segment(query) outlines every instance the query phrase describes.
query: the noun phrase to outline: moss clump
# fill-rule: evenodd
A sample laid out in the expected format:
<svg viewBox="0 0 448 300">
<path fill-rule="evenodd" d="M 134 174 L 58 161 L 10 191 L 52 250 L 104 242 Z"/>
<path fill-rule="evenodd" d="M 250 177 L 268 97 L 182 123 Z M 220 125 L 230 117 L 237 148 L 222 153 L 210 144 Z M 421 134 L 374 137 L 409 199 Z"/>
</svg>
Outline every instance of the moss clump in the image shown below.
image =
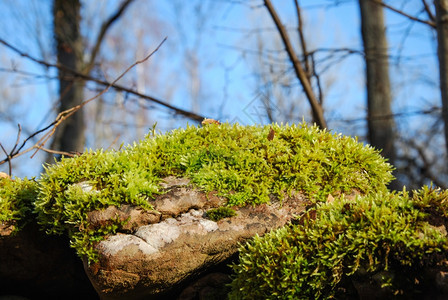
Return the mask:
<svg viewBox="0 0 448 300">
<path fill-rule="evenodd" d="M 232 266 L 235 272 L 230 299 L 327 299 L 335 297 L 342 280 L 348 277 L 382 274 L 381 285 L 390 289 L 391 296 L 395 294 L 411 293 L 410 288 L 418 282 L 422 284 L 422 268 L 435 263 L 432 259 L 437 255 L 446 255 L 448 244 L 446 233 L 431 225 L 433 219 L 443 220 L 447 225 L 448 191 L 439 191 L 425 188 L 410 197 L 406 191 L 398 194 L 384 192 L 363 197 L 359 197 L 354 201 L 340 198 L 331 203 L 317 205 L 315 211 L 302 218 L 301 224 L 283 228 L 272 232 L 263 237 L 257 237 L 240 249 L 240 263 Z"/>
<path fill-rule="evenodd" d="M 189 177 L 196 186 L 206 191 L 216 191 L 228 200 L 227 206 L 255 205 L 268 202 L 272 194 L 280 197 L 293 190 L 306 192 L 313 202 L 323 201 L 329 194 L 349 192 L 355 189 L 364 195 L 373 191 L 386 190 L 386 185 L 392 178 L 390 165 L 371 147 L 362 145 L 352 138 L 344 137 L 303 124 L 297 125 L 242 126 L 237 124 L 210 124 L 203 127 L 190 126 L 161 135 L 151 134 L 143 141 L 120 151 L 90 151 L 74 158 L 64 159 L 56 165 L 48 167 L 40 180 L 40 193 L 35 205 L 40 224 L 44 225 L 50 233 L 68 233 L 77 252 L 93 261 L 97 258 L 91 249 L 93 244 L 116 232 L 122 224 L 109 224 L 107 228 L 91 230 L 87 221 L 87 212 L 112 205 L 119 206 L 125 203 L 134 204 L 149 210 L 154 195 L 162 191 L 159 185 L 161 178 L 171 175 Z"/>
<path fill-rule="evenodd" d="M 37 188 L 37 184 L 34 180 L 22 179 L 19 178 L 12 181 L 10 178 L 0 178 L 0 223 L 4 228 L 8 227 L 12 228 L 12 233 L 16 233 L 20 229 L 30 220 L 30 216 L 33 209 L 33 203 L 36 199 L 38 190 Z"/>
<path fill-rule="evenodd" d="M 351 192 L 354 188 L 364 193 L 386 189 L 386 184 L 392 180 L 391 167 L 379 154 L 377 150 L 359 143 L 353 138 L 345 137 L 302 124 L 294 125 L 245 126 L 225 124 L 217 125 L 211 124 L 204 127 L 189 127 L 171 132 L 153 139 L 148 139 L 136 146 L 135 151 L 145 153 L 158 153 L 158 159 L 156 163 L 164 175 L 189 176 L 197 186 L 209 191 L 219 191 L 221 196 L 226 196 L 229 205 L 239 205 L 268 203 L 270 194 L 281 196 L 284 191 L 299 190 L 304 191 L 315 201 L 325 200 L 328 194 L 335 192 Z M 271 141 L 268 137 L 271 129 L 275 131 L 275 136 Z"/>
<path fill-rule="evenodd" d="M 147 209 L 151 209 L 150 200 L 154 194 L 158 193 L 157 177 L 152 175 L 151 154 L 147 153 L 147 160 L 137 156 L 129 148 L 120 152 L 112 151 L 106 152 L 100 151 L 90 151 L 73 159 L 64 158 L 58 163 L 48 167 L 39 181 L 40 185 L 40 193 L 35 205 L 35 209 L 38 215 L 38 222 L 46 227 L 48 233 L 55 234 L 69 233 L 72 245 L 77 251 L 80 256 L 85 256 L 91 261 L 97 260 L 97 254 L 92 250 L 92 246 L 109 234 L 113 234 L 125 224 L 121 221 L 115 219 L 101 227 L 91 228 L 88 223 L 87 212 L 103 209 L 113 205 L 119 207 L 123 204 L 132 204 Z"/>
<path fill-rule="evenodd" d="M 218 221 L 224 218 L 231 217 L 235 216 L 236 214 L 235 210 L 231 209 L 233 208 L 225 207 L 218 207 L 220 208 L 211 209 L 207 211 L 207 217 L 213 221 Z"/>
</svg>

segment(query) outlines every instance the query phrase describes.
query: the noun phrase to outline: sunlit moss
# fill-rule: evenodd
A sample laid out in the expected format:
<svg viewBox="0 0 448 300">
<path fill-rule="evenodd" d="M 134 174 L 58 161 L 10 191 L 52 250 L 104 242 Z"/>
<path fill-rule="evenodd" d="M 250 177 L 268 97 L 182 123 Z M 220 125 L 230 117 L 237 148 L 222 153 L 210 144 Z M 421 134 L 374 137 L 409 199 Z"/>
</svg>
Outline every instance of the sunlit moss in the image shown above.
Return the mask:
<svg viewBox="0 0 448 300">
<path fill-rule="evenodd" d="M 0 224 L 6 228 L 7 227 L 11 229 L 12 233 L 15 233 L 30 221 L 30 216 L 33 209 L 33 202 L 36 198 L 37 194 L 37 184 L 35 180 L 22 179 L 18 178 L 14 180 L 7 178 L 0 178 Z"/>
<path fill-rule="evenodd" d="M 231 299 L 328 299 L 334 297 L 343 278 L 351 276 L 383 274 L 381 285 L 390 289 L 392 295 L 406 292 L 413 296 L 412 286 L 418 283 L 422 284 L 424 275 L 423 268 L 435 265 L 434 255 L 444 255 L 448 249 L 448 240 L 445 232 L 436 226 L 431 226 L 433 218 L 447 218 L 448 191 L 433 190 L 426 187 L 410 196 L 405 191 L 399 194 L 384 192 L 373 194 L 353 200 L 348 200 L 341 197 L 330 203 L 318 204 L 312 214 L 310 212 L 302 218 L 298 225 L 283 228 L 272 232 L 263 237 L 257 237 L 240 248 L 240 263 L 233 266 L 236 275 L 232 283 Z"/>
<path fill-rule="evenodd" d="M 368 146 L 364 146 L 352 138 L 335 134 L 302 124 L 298 125 L 247 126 L 225 124 L 217 125 L 212 124 L 204 127 L 187 127 L 143 142 L 135 147 L 143 150 L 142 153 L 154 152 L 158 154 L 158 164 L 163 175 L 177 175 L 191 177 L 196 184 L 207 191 L 217 190 L 228 199 L 230 205 L 260 204 L 268 202 L 270 193 L 280 195 L 282 191 L 301 190 L 305 192 L 315 201 L 324 200 L 332 191 L 349 192 L 356 189 L 362 193 L 381 190 L 385 190 L 385 186 L 392 178 L 390 165 L 386 163 L 376 150 Z M 276 133 L 272 140 L 267 139 L 271 126 Z"/>
<path fill-rule="evenodd" d="M 89 151 L 74 158 L 66 158 L 54 165 L 48 167 L 39 181 L 40 191 L 35 207 L 40 223 L 51 233 L 68 233 L 72 240 L 72 244 L 80 254 L 92 260 L 96 259 L 95 253 L 91 251 L 92 245 L 121 228 L 122 224 L 108 224 L 108 228 L 90 230 L 87 221 L 87 213 L 92 210 L 101 209 L 111 205 L 132 204 L 151 210 L 154 196 L 163 191 L 159 185 L 161 178 L 171 175 L 190 178 L 192 183 L 204 191 L 217 191 L 219 196 L 227 197 L 227 206 L 255 205 L 269 202 L 271 195 L 282 197 L 286 192 L 303 191 L 314 202 L 324 201 L 330 192 L 338 194 L 355 190 L 362 194 L 386 190 L 386 185 L 392 178 L 391 172 L 392 168 L 373 148 L 358 143 L 355 139 L 334 134 L 305 124 L 293 125 L 243 126 L 236 124 L 210 124 L 203 126 L 188 126 L 159 136 L 153 132 L 142 141 L 119 151 Z"/>
</svg>

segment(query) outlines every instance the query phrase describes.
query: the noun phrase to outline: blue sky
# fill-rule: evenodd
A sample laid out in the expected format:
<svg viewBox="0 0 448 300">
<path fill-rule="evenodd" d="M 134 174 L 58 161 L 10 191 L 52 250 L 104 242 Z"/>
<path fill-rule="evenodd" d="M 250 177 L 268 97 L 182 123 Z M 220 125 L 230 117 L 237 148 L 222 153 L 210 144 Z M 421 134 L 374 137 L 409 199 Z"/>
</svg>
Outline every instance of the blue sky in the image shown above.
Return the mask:
<svg viewBox="0 0 448 300">
<path fill-rule="evenodd" d="M 147 74 L 157 73 L 145 81 L 145 92 L 188 110 L 194 110 L 203 115 L 231 122 L 237 121 L 244 124 L 267 123 L 266 119 L 260 109 L 262 95 L 256 92 L 253 66 L 256 34 L 247 30 L 255 28 L 273 28 L 266 10 L 259 5 L 263 1 L 203 1 L 211 12 L 202 22 L 198 21 L 193 1 L 179 13 L 174 8 L 175 1 L 154 1 L 138 0 L 119 23 L 111 29 L 103 53 L 107 60 L 117 64 L 116 69 L 102 68 L 107 78 L 112 79 L 142 55 L 151 52 L 166 35 L 168 40 L 150 61 L 142 66 L 143 72 Z M 391 79 L 393 86 L 395 112 L 423 110 L 439 103 L 437 84 L 438 74 L 434 38 L 427 26 L 411 22 L 395 13 L 386 10 L 391 60 Z M 364 63 L 361 56 L 354 54 L 334 65 L 322 75 L 323 81 L 332 82 L 326 91 L 325 110 L 330 128 L 347 135 L 365 136 L 365 124 L 362 120 L 366 112 L 364 77 Z M 20 123 L 30 133 L 48 124 L 55 115 L 47 114 L 54 103 L 57 87 L 55 80 L 47 80 L 1 72 L 4 103 L 0 107 L 2 113 L 13 110 L 12 121 L 0 122 L 3 132 L 0 142 L 9 150 L 14 144 L 17 131 L 16 123 Z M 305 23 L 305 34 L 310 48 L 347 48 L 361 50 L 360 22 L 357 1 L 343 1 L 338 5 L 328 5 L 336 1 L 320 0 L 301 1 Z M 45 42 L 43 46 L 51 55 L 51 1 L 45 0 L 0 2 L 0 37 L 24 51 L 41 58 L 41 54 L 33 37 L 37 32 Z M 92 41 L 101 20 L 116 8 L 118 0 L 88 1 L 82 10 L 86 21 L 81 31 Z M 3 68 L 14 66 L 32 73 L 45 74 L 45 69 L 0 47 Z M 182 126 L 191 121 L 175 118 L 163 109 L 148 112 L 148 129 L 155 120 L 162 131 Z M 14 176 L 38 176 L 43 154 L 29 160 L 30 153 L 14 161 Z M 198 61 L 198 70 L 201 83 L 198 96 L 200 102 L 195 105 L 192 97 L 192 86 L 191 75 L 187 70 L 191 61 L 185 58 L 186 51 L 191 51 Z M 420 115 L 397 118 L 397 124 L 404 134 L 412 134 L 428 121 Z M 290 27 L 296 24 L 291 1 L 273 1 L 285 23 Z M 389 1 L 413 15 L 419 11 L 418 1 Z M 129 143 L 144 137 L 134 135 L 122 136 L 117 144 Z M 309 119 L 307 105 L 303 104 L 295 120 Z M 131 84 L 136 74 L 133 69 L 122 82 Z M 95 137 L 88 137 L 88 147 L 96 147 Z M 141 32 L 144 36 L 138 45 L 135 32 Z M 272 31 L 271 36 L 266 38 L 267 48 L 272 47 Z M 292 96 L 300 98 L 299 85 Z M 116 56 L 118 47 L 125 55 Z M 0 167 L 0 171 L 8 170 L 5 164 Z M 47 75 L 56 76 L 53 69 Z M 317 68 L 323 68 L 326 64 L 320 64 Z M 24 131 L 21 138 L 27 136 Z"/>
</svg>

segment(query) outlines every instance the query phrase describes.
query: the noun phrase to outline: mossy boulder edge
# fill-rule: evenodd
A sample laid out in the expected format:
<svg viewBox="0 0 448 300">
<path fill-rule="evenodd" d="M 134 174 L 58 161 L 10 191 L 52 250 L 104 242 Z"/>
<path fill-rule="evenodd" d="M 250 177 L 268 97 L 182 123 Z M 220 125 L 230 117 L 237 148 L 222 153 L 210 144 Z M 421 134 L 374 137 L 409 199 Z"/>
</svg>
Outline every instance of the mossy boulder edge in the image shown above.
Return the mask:
<svg viewBox="0 0 448 300">
<path fill-rule="evenodd" d="M 448 191 L 425 187 L 411 195 L 405 190 L 399 193 L 383 192 L 348 199 L 342 195 L 328 203 L 322 203 L 310 210 L 294 225 L 273 231 L 262 237 L 256 237 L 239 249 L 239 263 L 232 266 L 235 274 L 229 299 L 372 299 L 446 299 L 448 295 L 448 283 L 446 276 L 448 269 Z"/>
<path fill-rule="evenodd" d="M 55 165 L 48 166 L 39 180 L 30 182 L 37 197 L 34 201 L 28 201 L 26 212 L 32 214 L 47 233 L 67 235 L 78 254 L 90 264 L 98 261 L 97 245 L 109 237 L 134 230 L 129 224 L 130 220 L 124 211 L 136 207 L 146 219 L 159 214 L 155 205 L 155 199 L 167 192 L 163 180 L 168 177 L 188 180 L 192 187 L 205 195 L 212 195 L 221 199 L 221 207 L 213 207 L 208 216 L 217 221 L 221 218 L 231 218 L 241 208 L 269 205 L 273 199 L 281 202 L 292 197 L 298 193 L 306 198 L 306 204 L 311 207 L 346 194 L 368 195 L 387 192 L 387 185 L 392 179 L 392 167 L 380 156 L 378 151 L 369 146 L 364 146 L 352 138 L 346 137 L 303 124 L 293 125 L 242 126 L 237 124 L 210 124 L 202 127 L 190 126 L 164 134 L 156 134 L 154 128 L 144 140 L 131 146 L 123 147 L 117 151 L 91 150 L 73 158 L 64 158 Z M 111 210 L 116 212 L 117 217 L 105 222 L 97 214 L 95 226 L 91 226 L 93 213 Z M 12 193 L 5 197 L 6 201 L 15 201 Z M 13 216 L 18 223 L 21 215 L 25 219 L 25 213 Z"/>
<path fill-rule="evenodd" d="M 215 191 L 227 200 L 226 206 L 256 205 L 269 202 L 271 195 L 281 196 L 292 191 L 302 191 L 307 194 L 312 202 L 324 201 L 330 194 L 350 193 L 355 190 L 362 194 L 386 190 L 386 185 L 392 178 L 390 167 L 374 148 L 359 144 L 355 139 L 331 133 L 306 124 L 292 125 L 245 126 L 235 124 L 211 124 L 203 127 L 190 126 L 161 135 L 155 133 L 154 129 L 145 140 L 117 151 L 89 151 L 75 158 L 66 158 L 57 164 L 48 167 L 39 182 L 39 194 L 35 207 L 39 222 L 50 233 L 68 233 L 72 239 L 73 245 L 80 255 L 95 261 L 95 253 L 91 251 L 91 245 L 109 234 L 113 234 L 125 224 L 121 221 L 93 231 L 86 230 L 87 212 L 115 205 L 132 204 L 148 210 L 152 210 L 151 199 L 163 191 L 160 186 L 161 179 L 167 176 L 187 177 L 200 189 L 206 192 Z M 269 136 L 271 130 L 276 133 L 273 137 Z"/>
</svg>

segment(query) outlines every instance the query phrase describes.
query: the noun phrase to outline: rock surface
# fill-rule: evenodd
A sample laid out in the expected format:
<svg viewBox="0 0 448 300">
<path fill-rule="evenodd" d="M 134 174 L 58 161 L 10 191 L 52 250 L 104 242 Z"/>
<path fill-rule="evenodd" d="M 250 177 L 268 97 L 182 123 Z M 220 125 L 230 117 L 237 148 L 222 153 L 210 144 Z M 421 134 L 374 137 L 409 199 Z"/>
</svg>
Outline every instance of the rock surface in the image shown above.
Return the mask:
<svg viewBox="0 0 448 300">
<path fill-rule="evenodd" d="M 306 198 L 297 193 L 280 201 L 273 199 L 271 204 L 238 208 L 236 216 L 214 222 L 207 218 L 207 209 L 221 206 L 224 201 L 212 193 L 207 195 L 190 187 L 187 181 L 168 177 L 165 184 L 166 193 L 156 198 L 154 208 L 160 215 L 161 220 L 135 228 L 135 232 L 119 233 L 109 237 L 96 245 L 100 257 L 99 262 L 90 264 L 84 262 L 86 271 L 93 285 L 102 299 L 158 299 L 175 290 L 182 291 L 187 283 L 201 274 L 208 268 L 219 264 L 235 254 L 240 243 L 257 234 L 261 235 L 272 229 L 283 226 L 305 209 Z"/>
</svg>

